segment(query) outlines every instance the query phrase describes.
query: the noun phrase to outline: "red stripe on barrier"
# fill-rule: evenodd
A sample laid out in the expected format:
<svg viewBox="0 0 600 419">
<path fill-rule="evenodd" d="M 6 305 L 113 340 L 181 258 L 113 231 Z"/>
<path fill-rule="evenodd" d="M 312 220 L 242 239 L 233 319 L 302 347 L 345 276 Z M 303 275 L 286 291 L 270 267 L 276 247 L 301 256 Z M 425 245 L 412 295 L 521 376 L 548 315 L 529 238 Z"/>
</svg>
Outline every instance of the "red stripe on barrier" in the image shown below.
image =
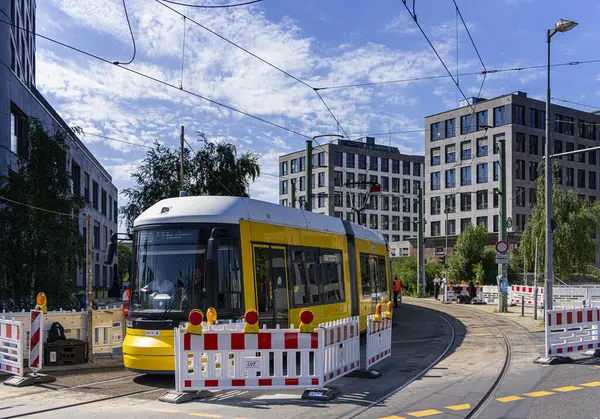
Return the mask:
<svg viewBox="0 0 600 419">
<path fill-rule="evenodd" d="M 204 350 L 218 350 L 218 335 L 215 333 L 205 333 L 204 336 Z"/>
<path fill-rule="evenodd" d="M 591 310 L 588 310 L 587 313 L 587 320 L 588 322 L 592 322 L 593 320 L 593 314 Z"/>
<path fill-rule="evenodd" d="M 569 311 L 569 312 L 566 313 L 567 317 L 566 315 L 567 320 L 567 324 L 572 324 L 573 322 L 573 315 L 572 315 L 573 313 Z"/>
<path fill-rule="evenodd" d="M 317 378 L 313 378 L 312 381 L 312 385 L 319 385 L 319 379 Z"/>
<path fill-rule="evenodd" d="M 17 326 L 17 335 L 16 339 L 20 339 L 20 326 Z"/>
<path fill-rule="evenodd" d="M 339 376 L 341 375 L 341 369 L 337 369 L 336 375 Z"/>
<path fill-rule="evenodd" d="M 332 329 L 330 329 L 329 337 L 329 341 L 328 344 L 330 345 L 334 343 L 335 341 L 335 331 L 332 327 Z"/>
<path fill-rule="evenodd" d="M 344 368 L 344 372 L 345 374 L 348 370 L 348 368 L 347 364 Z"/>
<path fill-rule="evenodd" d="M 577 314 L 577 321 L 578 323 L 582 323 L 583 321 L 583 313 L 582 311 L 578 311 Z"/>
<path fill-rule="evenodd" d="M 30 364 L 30 366 L 34 367 L 38 367 L 39 365 L 39 357 L 35 358 Z"/>
<path fill-rule="evenodd" d="M 355 363 L 354 362 L 350 364 L 352 365 L 350 366 L 352 370 L 354 367 Z"/>
<path fill-rule="evenodd" d="M 40 339 L 40 329 L 38 329 L 31 335 L 30 344 L 30 348 L 34 349 L 33 348 L 39 343 Z"/>
<path fill-rule="evenodd" d="M 191 335 L 186 333 L 184 335 L 184 350 L 187 351 L 191 350 Z"/>
<path fill-rule="evenodd" d="M 345 325 L 344 328 L 344 341 L 348 339 L 348 325 Z"/>
<path fill-rule="evenodd" d="M 258 338 L 258 349 L 271 349 L 272 346 L 271 341 L 271 333 L 259 333 Z"/>
<path fill-rule="evenodd" d="M 12 372 L 12 366 L 8 365 L 6 367 L 6 371 L 8 372 Z"/>
<path fill-rule="evenodd" d="M 567 352 L 572 352 L 573 350 L 573 348 L 572 347 L 568 347 L 567 350 Z"/>
<path fill-rule="evenodd" d="M 556 313 L 556 325 L 561 325 L 562 323 L 562 313 Z"/>
<path fill-rule="evenodd" d="M 295 378 L 286 378 L 284 382 L 286 386 L 287 385 L 299 385 L 299 379 Z"/>
<path fill-rule="evenodd" d="M 12 338 L 12 325 L 6 324 L 6 338 Z"/>
<path fill-rule="evenodd" d="M 258 381 L 258 385 L 261 386 L 272 386 L 272 379 L 259 379 Z"/>
<path fill-rule="evenodd" d="M 42 312 L 38 311 L 31 311 L 31 322 L 35 321 L 40 314 Z"/>
<path fill-rule="evenodd" d="M 319 344 L 318 333 L 314 332 L 311 335 L 311 349 L 317 349 L 319 348 Z"/>
<path fill-rule="evenodd" d="M 583 345 L 578 346 L 578 349 L 576 350 L 581 351 L 583 350 Z"/>
<path fill-rule="evenodd" d="M 547 313 L 547 322 L 548 326 L 551 326 L 552 324 L 552 317 L 551 313 Z"/>
<path fill-rule="evenodd" d="M 332 379 L 334 376 L 334 374 L 332 373 L 329 374 L 329 379 Z"/>
<path fill-rule="evenodd" d="M 204 386 L 207 387 L 219 387 L 219 380 L 205 380 Z"/>
<path fill-rule="evenodd" d="M 191 380 L 184 380 L 184 387 L 191 387 Z"/>
<path fill-rule="evenodd" d="M 594 345 L 592 344 L 588 344 L 588 349 L 592 349 Z"/>
<path fill-rule="evenodd" d="M 284 349 L 298 349 L 298 332 L 285 332 L 284 335 Z"/>
<path fill-rule="evenodd" d="M 231 349 L 234 350 L 244 350 L 245 348 L 245 342 L 244 333 L 232 333 L 231 336 Z"/>
<path fill-rule="evenodd" d="M 246 380 L 244 379 L 232 379 L 232 386 L 246 387 Z"/>
<path fill-rule="evenodd" d="M 558 353 L 562 353 L 563 351 L 563 349 L 562 348 L 558 348 L 556 352 Z"/>
</svg>

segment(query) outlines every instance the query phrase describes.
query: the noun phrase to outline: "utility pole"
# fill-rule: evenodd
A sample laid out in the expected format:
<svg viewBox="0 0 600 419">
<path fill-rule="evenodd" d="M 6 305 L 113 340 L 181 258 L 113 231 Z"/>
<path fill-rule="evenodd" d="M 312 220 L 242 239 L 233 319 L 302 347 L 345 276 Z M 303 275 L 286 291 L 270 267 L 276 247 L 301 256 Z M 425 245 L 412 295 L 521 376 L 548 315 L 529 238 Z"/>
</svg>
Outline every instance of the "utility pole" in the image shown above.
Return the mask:
<svg viewBox="0 0 600 419">
<path fill-rule="evenodd" d="M 507 209 L 506 184 L 506 141 L 502 139 L 498 141 L 499 145 L 499 196 L 500 200 L 499 207 L 498 224 L 499 222 L 498 239 L 500 241 L 506 241 L 507 237 L 507 229 L 506 225 Z M 498 312 L 506 312 L 507 294 L 500 292 L 500 281 L 498 281 L 499 292 L 498 307 Z M 505 278 L 507 273 L 506 270 L 506 265 L 498 264 L 498 274 L 500 278 Z"/>
<path fill-rule="evenodd" d="M 444 259 L 445 275 L 447 284 L 449 283 L 448 270 L 448 216 L 448 208 L 445 208 L 444 212 L 446 216 L 445 227 L 445 261 Z"/>
<path fill-rule="evenodd" d="M 312 140 L 306 140 L 306 194 L 305 209 L 312 212 L 312 186 L 313 188 L 312 181 Z"/>
<path fill-rule="evenodd" d="M 418 277 L 422 279 L 422 294 L 425 295 L 426 289 L 425 267 L 424 246 L 424 214 L 423 191 L 423 187 L 419 181 L 418 197 L 419 203 L 419 212 L 418 237 L 417 241 L 418 249 Z"/>
<path fill-rule="evenodd" d="M 296 206 L 296 179 L 292 179 L 290 180 L 291 192 L 291 204 L 292 208 L 295 208 Z"/>
<path fill-rule="evenodd" d="M 91 213 L 87 213 L 85 217 L 87 221 L 87 230 L 88 234 L 87 241 L 87 274 L 86 289 L 87 293 L 86 316 L 86 327 L 87 355 L 87 359 L 90 363 L 94 362 L 93 349 L 93 340 L 94 336 L 93 325 L 93 271 L 93 221 Z"/>
<path fill-rule="evenodd" d="M 538 290 L 537 286 L 538 280 L 538 241 L 536 238 L 535 251 L 535 256 L 534 277 L 534 320 L 538 318 L 537 312 L 538 296 Z"/>
<path fill-rule="evenodd" d="M 180 175 L 181 187 L 180 191 L 184 193 L 184 139 L 184 127 L 182 124 L 180 134 Z"/>
</svg>

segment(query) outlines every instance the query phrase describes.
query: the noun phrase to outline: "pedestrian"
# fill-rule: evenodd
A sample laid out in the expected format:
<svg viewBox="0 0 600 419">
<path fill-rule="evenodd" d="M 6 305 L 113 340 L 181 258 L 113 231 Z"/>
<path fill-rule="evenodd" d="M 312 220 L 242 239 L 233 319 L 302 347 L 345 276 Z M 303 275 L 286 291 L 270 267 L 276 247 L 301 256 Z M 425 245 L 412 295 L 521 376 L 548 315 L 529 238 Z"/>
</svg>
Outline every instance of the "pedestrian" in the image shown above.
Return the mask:
<svg viewBox="0 0 600 419">
<path fill-rule="evenodd" d="M 394 306 L 394 307 L 398 307 L 398 297 L 402 290 L 402 284 L 400 280 L 399 281 L 398 276 L 394 276 L 393 286 Z"/>
<path fill-rule="evenodd" d="M 439 289 L 441 284 L 441 280 L 437 274 L 436 275 L 434 279 L 434 298 L 437 300 L 439 296 Z"/>
</svg>

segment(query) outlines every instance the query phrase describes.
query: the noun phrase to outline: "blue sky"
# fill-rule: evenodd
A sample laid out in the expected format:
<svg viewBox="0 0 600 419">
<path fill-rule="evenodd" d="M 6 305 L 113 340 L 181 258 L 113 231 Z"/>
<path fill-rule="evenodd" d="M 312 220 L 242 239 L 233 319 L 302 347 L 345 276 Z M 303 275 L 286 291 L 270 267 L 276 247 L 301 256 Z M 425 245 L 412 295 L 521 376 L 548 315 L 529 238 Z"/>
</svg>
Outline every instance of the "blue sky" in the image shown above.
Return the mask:
<svg viewBox="0 0 600 419">
<path fill-rule="evenodd" d="M 251 6 L 229 9 L 203 10 L 171 6 L 315 87 L 440 75 L 446 74 L 400 0 L 266 0 Z M 213 105 L 198 98 L 161 85 L 38 38 L 37 49 L 37 86 L 69 124 L 81 126 L 85 131 L 147 145 L 156 140 L 176 148 L 180 124 L 185 126 L 188 140 L 197 140 L 196 131 L 203 131 L 211 141 L 230 141 L 241 150 L 258 152 L 263 173 L 278 174 L 277 156 L 302 148 L 306 139 Z M 186 42 L 182 87 L 308 135 L 338 132 L 335 122 L 312 90 L 237 49 L 188 21 L 185 28 Z M 541 65 L 546 61 L 545 31 L 560 18 L 575 20 L 581 24 L 571 32 L 553 37 L 553 63 L 600 59 L 598 44 L 600 37 L 600 4 L 595 0 L 456 0 L 488 69 Z M 450 78 L 387 85 L 322 91 L 323 96 L 349 135 L 423 129 L 423 117 L 452 108 L 461 97 Z M 114 61 L 127 61 L 131 58 L 132 46 L 121 0 L 46 0 L 37 2 L 37 32 Z M 176 85 L 180 84 L 184 19 L 153 0 L 126 0 L 137 45 L 137 56 L 129 67 Z M 456 72 L 457 60 L 460 73 L 483 69 L 461 23 L 457 42 L 455 9 L 451 0 L 416 0 L 416 11 L 419 22 L 452 72 Z M 600 63 L 553 68 L 553 97 L 600 106 Z M 132 185 L 129 176 L 144 156 L 146 149 L 87 135 L 81 138 L 109 171 L 119 190 Z M 491 74 L 485 82 L 482 97 L 492 97 L 521 89 L 537 99 L 545 97 L 545 73 L 544 69 Z M 405 153 L 423 154 L 424 132 L 377 136 L 378 141 L 398 146 Z M 251 197 L 276 202 L 278 198 L 277 178 L 265 175 L 251 187 Z M 461 76 L 460 85 L 467 96 L 476 96 L 481 82 L 480 76 Z M 196 4 L 225 4 L 235 0 L 188 0 Z"/>
</svg>

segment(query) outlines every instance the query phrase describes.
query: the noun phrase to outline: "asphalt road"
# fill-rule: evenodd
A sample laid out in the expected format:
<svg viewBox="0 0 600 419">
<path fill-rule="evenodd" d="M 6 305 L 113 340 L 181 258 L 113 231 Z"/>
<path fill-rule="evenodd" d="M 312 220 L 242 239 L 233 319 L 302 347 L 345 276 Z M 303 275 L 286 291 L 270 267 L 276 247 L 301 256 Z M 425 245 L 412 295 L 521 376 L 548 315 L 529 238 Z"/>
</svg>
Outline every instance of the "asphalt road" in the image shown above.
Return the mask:
<svg viewBox="0 0 600 419">
<path fill-rule="evenodd" d="M 543 350 L 543 333 L 533 333 L 500 315 L 487 313 L 470 306 L 445 305 L 429 300 L 411 300 L 395 312 L 391 360 L 382 361 L 376 368 L 384 374 L 380 379 L 345 377 L 333 383 L 342 390 L 337 399 L 329 402 L 302 401 L 300 391 L 217 391 L 214 397 L 179 405 L 157 402 L 158 396 L 173 388 L 173 378 L 135 374 L 119 368 L 84 371 L 71 371 L 58 375 L 56 382 L 42 387 L 16 388 L 0 386 L 0 417 L 70 418 L 143 417 L 147 418 L 200 417 L 219 419 L 250 418 L 270 419 L 331 417 L 336 418 L 380 418 L 395 419 L 419 417 L 454 418 L 467 416 L 486 396 L 492 386 L 497 385 L 475 417 L 484 418 L 600 418 L 600 400 L 598 392 L 600 385 L 600 364 L 597 359 L 585 359 L 569 365 L 541 366 L 532 362 Z M 448 347 L 454 337 L 454 343 L 444 358 L 425 374 L 413 381 L 414 377 L 435 361 Z M 507 359 L 505 336 L 508 341 L 509 359 L 505 375 L 497 382 Z M 386 395 L 403 386 L 401 390 L 382 400 Z"/>
</svg>

